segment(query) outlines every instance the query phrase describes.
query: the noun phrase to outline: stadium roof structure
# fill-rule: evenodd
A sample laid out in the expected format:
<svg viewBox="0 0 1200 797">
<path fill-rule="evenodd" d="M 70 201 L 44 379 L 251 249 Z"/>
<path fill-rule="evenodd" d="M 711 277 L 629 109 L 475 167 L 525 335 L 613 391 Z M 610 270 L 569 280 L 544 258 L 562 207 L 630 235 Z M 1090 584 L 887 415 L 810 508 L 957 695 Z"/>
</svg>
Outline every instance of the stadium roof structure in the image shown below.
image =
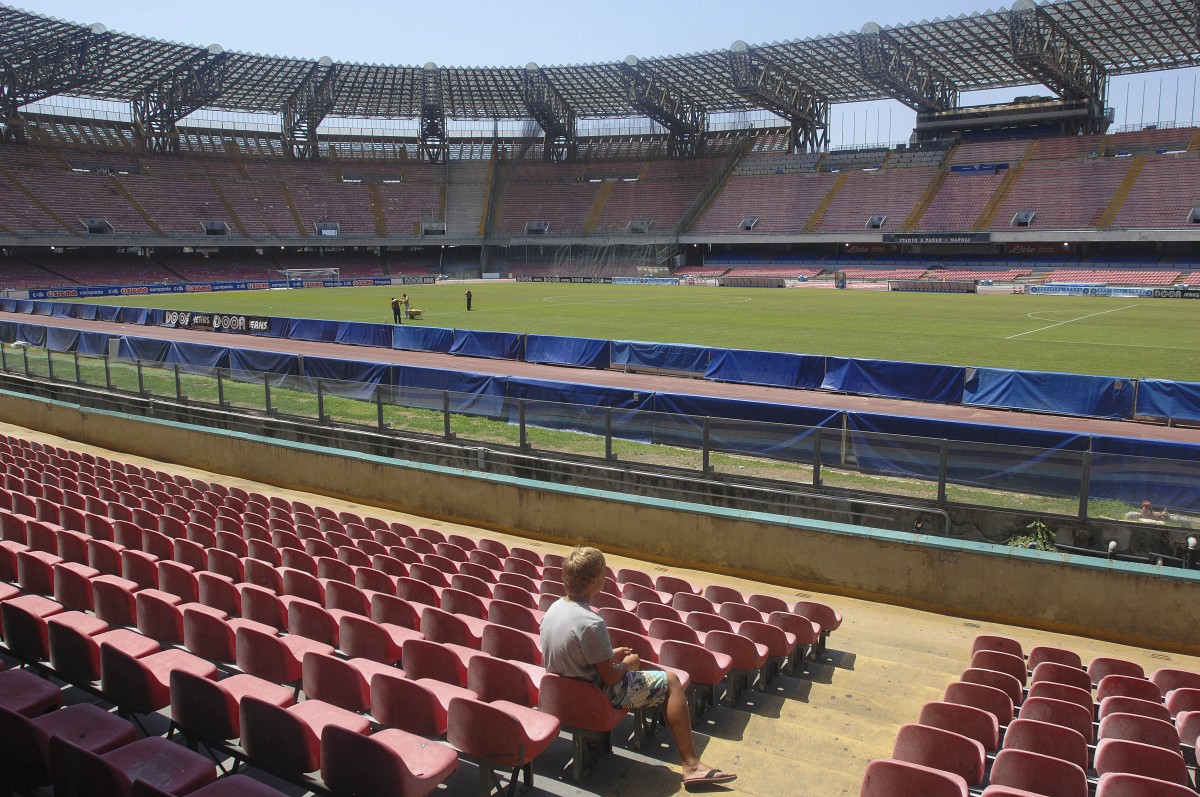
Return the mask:
<svg viewBox="0 0 1200 797">
<path fill-rule="evenodd" d="M 1195 0 L 1065 0 L 1040 7 L 1113 75 L 1170 69 L 1200 64 L 1199 10 Z M 1013 61 L 1007 9 L 883 28 L 892 40 L 924 59 L 964 92 L 1034 84 L 1038 82 Z M 859 69 L 858 32 L 754 45 L 752 51 L 792 72 L 834 104 L 887 98 Z M 162 76 L 203 57 L 208 48 L 118 33 L 109 35 L 109 55 L 99 75 L 66 93 L 106 101 L 131 101 Z M 422 115 L 422 86 L 426 67 L 371 65 L 338 62 L 333 64 L 335 92 L 331 114 L 342 117 L 414 118 Z M 278 112 L 298 92 L 317 60 L 229 52 L 222 90 L 204 106 L 225 111 Z M 458 119 L 518 119 L 530 116 L 522 92 L 526 67 L 439 67 L 441 91 L 446 117 Z M 736 112 L 765 107 L 733 89 L 728 50 L 638 59 L 639 67 L 663 79 L 709 112 Z M 577 118 L 633 117 L 642 115 L 629 96 L 621 62 L 544 67 L 542 72 Z M 91 28 L 0 5 L 0 63 L 9 64 L 52 49 Z"/>
</svg>

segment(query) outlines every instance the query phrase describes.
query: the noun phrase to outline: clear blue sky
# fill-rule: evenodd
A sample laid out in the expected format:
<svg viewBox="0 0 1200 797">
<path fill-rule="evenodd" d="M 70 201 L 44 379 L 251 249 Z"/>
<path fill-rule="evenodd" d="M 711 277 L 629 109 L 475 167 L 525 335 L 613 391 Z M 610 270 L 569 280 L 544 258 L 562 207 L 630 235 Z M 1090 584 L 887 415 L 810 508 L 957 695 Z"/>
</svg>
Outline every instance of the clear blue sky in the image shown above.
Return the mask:
<svg viewBox="0 0 1200 797">
<path fill-rule="evenodd" d="M 867 22 L 891 25 L 987 10 L 989 0 L 902 0 L 887 3 L 850 0 L 835 3 L 728 0 L 611 0 L 595 5 L 572 0 L 556 5 L 544 2 L 468 0 L 428 4 L 375 0 L 213 0 L 192 4 L 138 0 L 110 0 L 101 4 L 79 0 L 26 0 L 19 5 L 30 11 L 82 23 L 101 22 L 111 30 L 205 46 L 215 42 L 230 50 L 315 59 L 325 55 L 339 61 L 418 66 L 431 61 L 443 66 L 522 66 L 531 61 L 547 66 L 620 60 L 630 54 L 644 57 L 723 49 L 739 38 L 752 44 L 854 31 Z M 1163 121 L 1187 124 L 1198 119 L 1195 70 L 1114 79 L 1109 103 L 1117 107 L 1117 126 Z M 913 123 L 913 112 L 891 101 L 833 108 L 831 141 L 833 145 L 905 140 Z M 1018 94 L 1050 92 L 1022 89 L 985 97 L 966 95 L 966 104 L 1002 100 Z"/>
</svg>

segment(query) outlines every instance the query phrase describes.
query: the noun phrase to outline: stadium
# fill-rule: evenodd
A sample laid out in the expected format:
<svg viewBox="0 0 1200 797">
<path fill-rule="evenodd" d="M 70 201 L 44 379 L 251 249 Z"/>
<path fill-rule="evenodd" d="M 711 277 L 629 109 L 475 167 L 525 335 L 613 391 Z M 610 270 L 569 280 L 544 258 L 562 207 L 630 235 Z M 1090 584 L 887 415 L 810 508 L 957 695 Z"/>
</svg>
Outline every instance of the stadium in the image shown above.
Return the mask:
<svg viewBox="0 0 1200 797">
<path fill-rule="evenodd" d="M 0 705 L 0 787 L 28 795 L 178 795 L 673 794 L 696 789 L 750 794 L 1101 797 L 1194 795 L 1200 712 L 1200 647 L 1193 609 L 1200 502 L 1200 377 L 1193 360 L 1200 278 L 1200 127 L 1176 120 L 1116 125 L 1113 80 L 1200 66 L 1200 11 L 1185 0 L 1018 2 L 1006 9 L 766 44 L 574 66 L 382 66 L 164 41 L 0 6 Z M 697 748 L 713 778 L 690 778 L 674 704 L 617 710 L 594 685 L 547 670 L 539 627 L 562 599 L 575 545 L 602 549 L 608 565 L 588 599 L 617 648 L 677 678 Z M 916 114 L 902 144 L 835 145 L 833 108 L 886 99 Z M 1026 92 L 970 105 L 973 92 Z"/>
</svg>

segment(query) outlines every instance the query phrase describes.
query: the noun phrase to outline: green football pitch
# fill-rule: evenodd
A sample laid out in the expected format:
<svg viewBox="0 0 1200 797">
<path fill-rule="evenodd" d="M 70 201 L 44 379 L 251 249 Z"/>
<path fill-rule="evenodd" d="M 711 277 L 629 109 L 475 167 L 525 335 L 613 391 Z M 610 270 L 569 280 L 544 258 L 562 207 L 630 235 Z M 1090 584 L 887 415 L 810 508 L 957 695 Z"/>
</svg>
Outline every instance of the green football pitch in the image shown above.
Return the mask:
<svg viewBox="0 0 1200 797">
<path fill-rule="evenodd" d="M 712 288 L 681 286 L 591 285 L 521 283 L 447 283 L 407 286 L 412 307 L 424 310 L 423 326 L 597 338 L 699 344 L 720 347 L 864 358 L 1200 382 L 1200 303 L 1168 299 L 895 293 L 853 290 Z M 391 323 L 390 297 L 400 293 L 398 286 L 158 296 L 99 301 L 171 309 Z M 469 287 L 474 295 L 474 311 L 465 311 L 464 290 Z"/>
</svg>

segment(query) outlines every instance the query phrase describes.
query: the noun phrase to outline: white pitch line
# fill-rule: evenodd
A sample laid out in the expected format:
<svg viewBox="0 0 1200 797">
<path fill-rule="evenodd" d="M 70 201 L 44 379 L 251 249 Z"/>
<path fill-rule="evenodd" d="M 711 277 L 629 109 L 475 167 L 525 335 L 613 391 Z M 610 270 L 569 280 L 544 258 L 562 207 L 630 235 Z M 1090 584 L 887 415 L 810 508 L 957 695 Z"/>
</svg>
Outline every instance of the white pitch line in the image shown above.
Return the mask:
<svg viewBox="0 0 1200 797">
<path fill-rule="evenodd" d="M 1109 310 L 1083 316 L 1065 321 L 1060 322 L 1044 327 L 1006 337 L 1005 340 L 1008 340 L 1042 331 L 1066 324 L 1109 313 L 1141 306 L 1138 304 L 1118 308 L 1114 308 Z"/>
</svg>

